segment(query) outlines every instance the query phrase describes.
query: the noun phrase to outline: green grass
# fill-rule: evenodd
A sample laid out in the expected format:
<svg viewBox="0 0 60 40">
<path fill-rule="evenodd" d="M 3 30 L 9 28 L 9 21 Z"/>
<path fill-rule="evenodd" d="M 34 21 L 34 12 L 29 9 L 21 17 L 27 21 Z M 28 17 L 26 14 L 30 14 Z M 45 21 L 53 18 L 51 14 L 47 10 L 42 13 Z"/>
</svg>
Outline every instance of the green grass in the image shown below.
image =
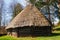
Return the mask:
<svg viewBox="0 0 60 40">
<path fill-rule="evenodd" d="M 46 36 L 42 37 L 44 36 L 36 37 L 20 37 L 18 38 L 10 36 L 2 36 L 1 35 L 0 40 L 60 40 L 60 26 L 56 27 L 55 26 L 53 33 L 54 34 L 50 36 Z"/>
<path fill-rule="evenodd" d="M 54 36 L 48 37 L 23 37 L 17 38 L 9 36 L 4 36 L 0 37 L 0 40 L 60 40 L 60 35 L 56 36 Z"/>
<path fill-rule="evenodd" d="M 18 39 L 11 36 L 2 36 L 1 35 L 0 40 L 16 40 Z"/>
</svg>

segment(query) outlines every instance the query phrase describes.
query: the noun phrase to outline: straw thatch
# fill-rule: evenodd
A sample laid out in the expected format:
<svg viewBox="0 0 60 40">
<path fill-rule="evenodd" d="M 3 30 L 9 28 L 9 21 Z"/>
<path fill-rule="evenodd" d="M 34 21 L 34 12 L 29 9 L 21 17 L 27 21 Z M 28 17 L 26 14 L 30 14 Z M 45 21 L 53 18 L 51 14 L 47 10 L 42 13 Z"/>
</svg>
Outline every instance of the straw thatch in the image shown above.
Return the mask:
<svg viewBox="0 0 60 40">
<path fill-rule="evenodd" d="M 34 6 L 31 4 L 29 5 L 20 13 L 16 16 L 6 28 L 7 29 L 12 28 L 21 27 L 30 26 L 28 27 L 35 26 L 40 26 L 38 27 L 43 26 L 50 26 L 50 24 L 43 14 Z"/>
</svg>

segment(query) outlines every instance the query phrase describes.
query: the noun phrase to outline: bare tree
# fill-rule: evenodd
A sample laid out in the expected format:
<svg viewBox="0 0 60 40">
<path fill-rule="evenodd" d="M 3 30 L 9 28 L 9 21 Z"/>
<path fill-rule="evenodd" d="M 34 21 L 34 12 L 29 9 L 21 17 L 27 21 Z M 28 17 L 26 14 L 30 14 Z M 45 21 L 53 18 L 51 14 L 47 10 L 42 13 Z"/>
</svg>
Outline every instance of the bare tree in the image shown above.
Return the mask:
<svg viewBox="0 0 60 40">
<path fill-rule="evenodd" d="M 1 26 L 2 14 L 2 12 L 3 0 L 0 0 L 0 26 Z"/>
</svg>

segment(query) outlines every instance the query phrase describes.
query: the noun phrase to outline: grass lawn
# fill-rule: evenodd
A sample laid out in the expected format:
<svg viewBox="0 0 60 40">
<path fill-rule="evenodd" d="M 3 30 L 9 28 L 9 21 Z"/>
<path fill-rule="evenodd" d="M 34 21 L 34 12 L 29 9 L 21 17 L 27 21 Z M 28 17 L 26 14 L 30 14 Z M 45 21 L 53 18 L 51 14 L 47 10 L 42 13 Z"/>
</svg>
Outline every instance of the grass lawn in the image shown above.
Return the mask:
<svg viewBox="0 0 60 40">
<path fill-rule="evenodd" d="M 52 35 L 50 36 L 46 36 L 42 37 L 44 36 L 36 37 L 20 37 L 18 38 L 10 36 L 2 36 L 1 35 L 0 40 L 60 40 L 60 26 L 56 27 L 55 27 Z"/>
</svg>

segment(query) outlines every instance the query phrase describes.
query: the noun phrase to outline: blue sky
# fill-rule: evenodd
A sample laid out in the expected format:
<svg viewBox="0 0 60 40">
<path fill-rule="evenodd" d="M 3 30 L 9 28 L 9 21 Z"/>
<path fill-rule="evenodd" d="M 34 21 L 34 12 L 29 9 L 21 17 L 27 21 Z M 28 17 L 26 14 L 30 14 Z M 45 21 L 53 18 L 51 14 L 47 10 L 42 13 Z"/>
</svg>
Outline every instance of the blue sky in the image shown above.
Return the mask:
<svg viewBox="0 0 60 40">
<path fill-rule="evenodd" d="M 4 4 L 2 10 L 2 19 L 1 23 L 3 26 L 5 22 L 5 26 L 6 25 L 11 21 L 13 13 L 13 9 L 10 7 L 14 5 L 14 2 L 19 3 L 24 7 L 26 6 L 26 1 L 24 0 L 4 0 Z"/>
<path fill-rule="evenodd" d="M 4 0 L 4 2 L 8 5 L 13 2 L 15 1 L 19 3 L 23 6 L 25 7 L 27 3 L 25 0 Z"/>
<path fill-rule="evenodd" d="M 25 7 L 27 3 L 26 2 L 25 0 L 17 0 L 17 2 L 18 2 L 24 6 Z"/>
</svg>

